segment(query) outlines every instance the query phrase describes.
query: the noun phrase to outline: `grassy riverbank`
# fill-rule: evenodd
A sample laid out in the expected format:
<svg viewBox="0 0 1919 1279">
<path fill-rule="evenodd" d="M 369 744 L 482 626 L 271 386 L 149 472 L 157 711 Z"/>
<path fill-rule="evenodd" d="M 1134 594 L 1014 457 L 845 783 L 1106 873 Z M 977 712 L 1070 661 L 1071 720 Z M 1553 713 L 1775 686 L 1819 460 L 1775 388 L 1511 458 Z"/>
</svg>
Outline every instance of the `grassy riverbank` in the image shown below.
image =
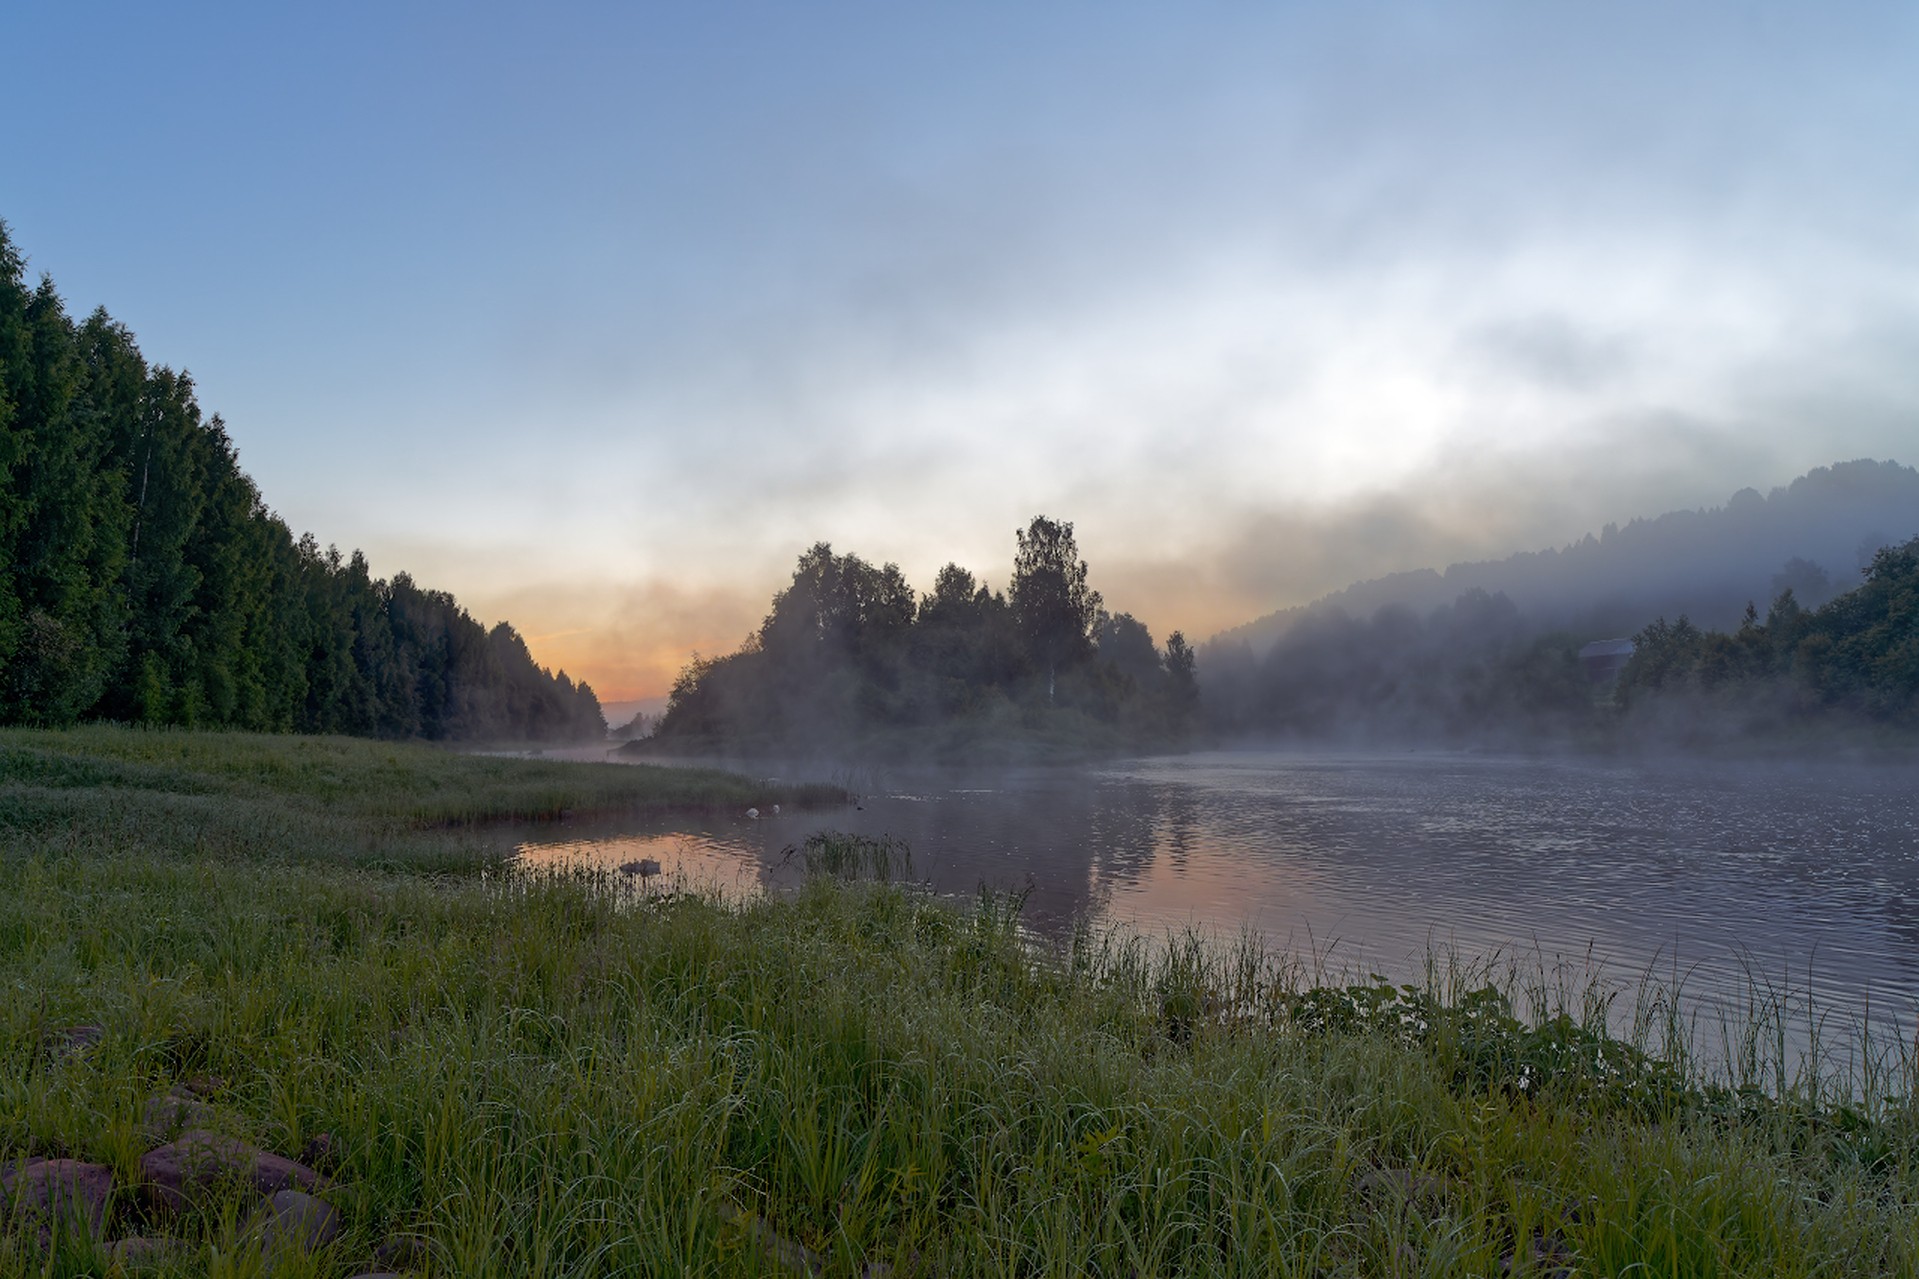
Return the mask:
<svg viewBox="0 0 1919 1279">
<path fill-rule="evenodd" d="M 844 1276 L 881 1261 L 897 1275 L 1485 1275 L 1489 1274 L 1868 1275 L 1912 1273 L 1919 1260 L 1919 1123 L 1898 1077 L 1851 1103 L 1706 1086 L 1683 1059 L 1665 1064 L 1594 1032 L 1579 991 L 1517 1019 L 1491 990 L 1311 990 L 1291 964 L 1263 953 L 1090 941 L 1063 958 L 1040 957 L 1022 941 L 1004 901 L 958 911 L 899 888 L 818 880 L 795 898 L 736 904 L 635 893 L 619 878 L 444 875 L 484 853 L 482 820 L 606 802 L 693 802 L 687 793 L 532 761 L 433 757 L 376 744 L 100 732 L 0 735 L 0 1158 L 70 1154 L 134 1173 L 143 1101 L 191 1077 L 208 1078 L 235 1134 L 280 1151 L 331 1133 L 346 1235 L 327 1252 L 282 1263 L 275 1275 L 347 1276 L 371 1268 L 375 1245 L 398 1230 L 426 1236 L 432 1275 L 763 1274 L 788 1261 Z M 231 1204 L 173 1227 L 192 1244 L 173 1274 L 260 1274 L 260 1258 L 235 1245 Z M 19 1230 L 0 1240 L 0 1274 L 89 1274 L 99 1255 L 74 1240 L 49 1265 Z M 86 1053 L 58 1052 L 56 1028 L 87 1024 L 105 1033 Z M 748 783 L 712 781 L 708 799 L 738 804 Z"/>
<path fill-rule="evenodd" d="M 460 870 L 491 865 L 512 849 L 496 827 L 625 812 L 734 811 L 770 803 L 829 805 L 846 800 L 840 788 L 820 785 L 769 785 L 718 770 L 580 763 L 466 754 L 432 747 L 355 739 L 93 727 L 58 731 L 0 730 L 0 832 L 35 847 L 105 855 L 198 856 L 221 862 L 383 864 L 406 869 Z"/>
</svg>

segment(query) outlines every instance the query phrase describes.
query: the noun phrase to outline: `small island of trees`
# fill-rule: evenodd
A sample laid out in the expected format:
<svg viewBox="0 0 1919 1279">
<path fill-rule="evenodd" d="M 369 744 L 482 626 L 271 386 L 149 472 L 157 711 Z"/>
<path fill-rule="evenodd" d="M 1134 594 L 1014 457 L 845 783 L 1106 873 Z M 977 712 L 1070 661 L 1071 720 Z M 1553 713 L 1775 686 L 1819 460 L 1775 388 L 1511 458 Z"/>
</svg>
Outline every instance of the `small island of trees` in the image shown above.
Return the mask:
<svg viewBox="0 0 1919 1279">
<path fill-rule="evenodd" d="M 1194 652 L 1177 630 L 1160 650 L 1147 626 L 1128 613 L 1110 614 L 1089 582 L 1070 524 L 1038 515 L 1018 533 L 1010 588 L 996 592 L 954 562 L 940 569 L 929 592 L 918 596 L 894 563 L 876 566 L 821 542 L 806 550 L 759 628 L 730 656 L 694 659 L 679 675 L 654 736 L 628 748 L 639 752 L 843 756 L 849 758 L 1012 761 L 1069 758 L 1175 745 L 1185 740 L 1196 718 L 1198 699 Z"/>
</svg>

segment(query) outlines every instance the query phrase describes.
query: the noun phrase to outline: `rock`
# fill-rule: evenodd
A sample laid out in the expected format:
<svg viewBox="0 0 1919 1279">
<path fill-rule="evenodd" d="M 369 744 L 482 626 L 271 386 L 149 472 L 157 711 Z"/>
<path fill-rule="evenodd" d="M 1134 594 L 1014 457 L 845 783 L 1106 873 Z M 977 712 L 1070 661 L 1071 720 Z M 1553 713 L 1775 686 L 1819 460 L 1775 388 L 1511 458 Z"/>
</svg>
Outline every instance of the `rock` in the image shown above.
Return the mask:
<svg viewBox="0 0 1919 1279">
<path fill-rule="evenodd" d="M 59 1225 L 79 1225 L 94 1239 L 102 1238 L 112 1191 L 112 1172 L 108 1166 L 68 1159 L 25 1159 L 0 1171 L 0 1219 L 35 1223 L 43 1239 L 49 1237 Z"/>
<path fill-rule="evenodd" d="M 661 873 L 661 863 L 654 859 L 644 858 L 623 863 L 618 867 L 621 872 L 630 875 L 638 875 L 643 878 Z"/>
<path fill-rule="evenodd" d="M 1529 1264 L 1521 1267 L 1518 1248 L 1500 1258 L 1501 1274 L 1510 1274 L 1520 1271 L 1545 1276 L 1549 1279 L 1570 1279 L 1577 1274 L 1575 1255 L 1567 1242 L 1556 1234 L 1548 1234 L 1537 1227 L 1524 1248 Z"/>
<path fill-rule="evenodd" d="M 427 1267 L 431 1254 L 431 1245 L 423 1235 L 407 1232 L 396 1232 L 387 1236 L 374 1250 L 374 1259 L 381 1265 L 397 1271 L 421 1270 Z"/>
<path fill-rule="evenodd" d="M 57 1029 L 49 1033 L 50 1047 L 55 1056 L 82 1055 L 98 1045 L 105 1037 L 105 1028 L 97 1024 L 84 1024 Z"/>
<path fill-rule="evenodd" d="M 170 1140 L 184 1131 L 206 1129 L 216 1121 L 219 1112 L 182 1087 L 177 1087 L 164 1095 L 151 1098 L 144 1104 L 139 1130 L 149 1141 L 160 1142 Z"/>
<path fill-rule="evenodd" d="M 189 1246 L 184 1241 L 165 1237 L 137 1236 L 116 1241 L 107 1248 L 110 1266 L 115 1273 L 161 1268 L 188 1254 Z"/>
<path fill-rule="evenodd" d="M 322 1131 L 309 1138 L 302 1148 L 300 1156 L 300 1162 L 319 1170 L 326 1171 L 334 1169 L 337 1165 L 335 1138 L 331 1132 Z"/>
<path fill-rule="evenodd" d="M 825 1259 L 799 1242 L 782 1236 L 756 1214 L 746 1211 L 730 1201 L 722 1200 L 718 1211 L 723 1221 L 743 1228 L 756 1244 L 764 1259 L 786 1269 L 796 1271 L 816 1278 L 825 1272 Z"/>
<path fill-rule="evenodd" d="M 1361 1193 L 1409 1202 L 1424 1202 L 1442 1199 L 1450 1188 L 1450 1182 L 1444 1177 L 1401 1168 L 1369 1168 L 1355 1176 L 1355 1186 Z"/>
<path fill-rule="evenodd" d="M 223 1182 L 237 1182 L 249 1186 L 263 1196 L 271 1196 L 283 1190 L 317 1191 L 324 1183 L 318 1171 L 290 1159 L 258 1149 L 236 1139 L 203 1130 L 193 1130 L 143 1156 L 140 1162 L 148 1200 L 157 1210 L 180 1211 L 205 1199 L 207 1193 Z"/>
<path fill-rule="evenodd" d="M 333 1242 L 342 1231 L 341 1215 L 338 1209 L 326 1200 L 295 1190 L 282 1190 L 273 1194 L 251 1228 L 259 1234 L 266 1252 L 274 1252 L 289 1248 L 310 1252 Z"/>
<path fill-rule="evenodd" d="M 181 1083 L 180 1088 L 195 1097 L 205 1100 L 210 1100 L 227 1088 L 226 1081 L 218 1076 L 207 1074 L 201 1074 L 190 1077 Z"/>
</svg>

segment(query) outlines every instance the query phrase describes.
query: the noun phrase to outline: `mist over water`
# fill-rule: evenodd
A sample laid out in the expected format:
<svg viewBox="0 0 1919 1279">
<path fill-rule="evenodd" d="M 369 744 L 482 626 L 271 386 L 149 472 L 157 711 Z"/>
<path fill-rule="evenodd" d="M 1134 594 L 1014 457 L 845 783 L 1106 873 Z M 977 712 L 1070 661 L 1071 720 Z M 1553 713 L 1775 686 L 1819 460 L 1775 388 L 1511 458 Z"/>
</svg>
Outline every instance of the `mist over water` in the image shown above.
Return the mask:
<svg viewBox="0 0 1919 1279">
<path fill-rule="evenodd" d="M 1043 940 L 1063 942 L 1077 921 L 1124 925 L 1150 934 L 1193 927 L 1228 939 L 1253 929 L 1270 944 L 1316 958 L 1330 977 L 1417 979 L 1435 950 L 1600 971 L 1626 988 L 1643 976 L 1681 987 L 1697 1008 L 1738 1007 L 1753 983 L 1846 1018 L 1899 1019 L 1910 1038 L 1919 994 L 1919 779 L 1912 766 L 1857 767 L 1551 759 L 1448 753 L 1321 756 L 1251 749 L 1017 772 L 919 770 L 844 776 L 863 792 L 859 808 L 622 827 L 585 827 L 523 846 L 526 861 L 615 864 L 646 855 L 689 881 L 739 891 L 797 883 L 798 869 L 783 852 L 822 829 L 896 836 L 911 844 L 914 876 L 958 899 L 986 887 L 1028 893 L 1023 919 Z"/>
</svg>

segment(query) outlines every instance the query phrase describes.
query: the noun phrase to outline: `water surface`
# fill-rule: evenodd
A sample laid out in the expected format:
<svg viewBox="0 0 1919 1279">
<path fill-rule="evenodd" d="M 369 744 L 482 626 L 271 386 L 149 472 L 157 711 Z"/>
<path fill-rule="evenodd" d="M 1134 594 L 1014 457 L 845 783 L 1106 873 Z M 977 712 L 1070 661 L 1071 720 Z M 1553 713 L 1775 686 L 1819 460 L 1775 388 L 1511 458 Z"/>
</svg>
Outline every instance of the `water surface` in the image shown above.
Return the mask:
<svg viewBox="0 0 1919 1279">
<path fill-rule="evenodd" d="M 1270 943 L 1314 956 L 1336 973 L 1416 977 L 1436 947 L 1469 956 L 1522 955 L 1544 963 L 1598 964 L 1622 983 L 1648 972 L 1700 996 L 1739 997 L 1756 981 L 1845 1014 L 1901 1015 L 1909 1032 L 1919 989 L 1919 782 L 1914 768 L 1615 762 L 1447 754 L 1331 757 L 1244 750 L 1136 760 L 1094 767 L 988 772 L 917 770 L 856 776 L 860 808 L 581 828 L 523 847 L 527 860 L 620 863 L 644 855 L 691 882 L 749 891 L 792 881 L 787 851 L 820 829 L 902 837 L 912 848 L 915 874 L 943 894 L 972 895 L 982 886 L 1028 893 L 1024 919 L 1042 936 L 1061 939 L 1079 919 L 1124 924 L 1151 931 L 1195 927 L 1228 935 L 1254 929 Z"/>
</svg>

